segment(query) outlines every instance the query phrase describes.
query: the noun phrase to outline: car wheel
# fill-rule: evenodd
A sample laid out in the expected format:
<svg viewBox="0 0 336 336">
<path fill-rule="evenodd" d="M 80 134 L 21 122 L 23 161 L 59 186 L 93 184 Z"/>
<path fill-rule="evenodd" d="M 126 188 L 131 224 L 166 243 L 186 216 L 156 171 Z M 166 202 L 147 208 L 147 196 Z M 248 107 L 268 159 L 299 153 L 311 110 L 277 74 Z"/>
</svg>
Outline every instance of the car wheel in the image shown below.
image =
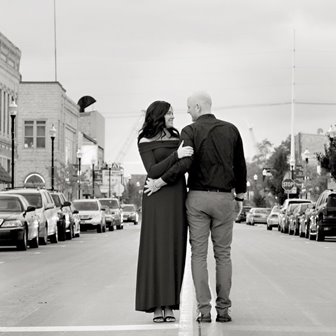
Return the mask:
<svg viewBox="0 0 336 336">
<path fill-rule="evenodd" d="M 66 231 L 65 222 L 63 221 L 61 221 L 58 226 L 58 240 L 61 241 L 65 241 L 66 239 Z"/>
<path fill-rule="evenodd" d="M 28 240 L 26 228 L 25 230 L 24 228 L 23 235 L 22 239 L 17 242 L 17 249 L 23 251 L 27 250 L 28 244 Z"/>
<path fill-rule="evenodd" d="M 272 230 L 272 227 L 268 225 L 267 226 L 267 230 Z"/>
<path fill-rule="evenodd" d="M 55 228 L 55 232 L 50 238 L 50 242 L 55 244 L 58 243 L 58 226 L 57 224 Z"/>
<path fill-rule="evenodd" d="M 111 225 L 109 227 L 109 231 L 114 231 L 114 227 L 111 222 Z"/>
<path fill-rule="evenodd" d="M 317 226 L 316 233 L 316 241 L 324 241 L 325 237 L 323 233 L 322 234 L 321 230 L 319 226 Z"/>
<path fill-rule="evenodd" d="M 71 240 L 73 237 L 73 227 L 74 226 L 70 225 L 70 232 L 66 232 L 66 238 L 67 240 Z"/>
<path fill-rule="evenodd" d="M 102 224 L 101 223 L 97 225 L 97 233 L 102 233 Z"/>
<path fill-rule="evenodd" d="M 134 221 L 134 225 L 138 225 L 138 221 Z"/>
<path fill-rule="evenodd" d="M 45 224 L 43 232 L 43 236 L 41 237 L 39 237 L 39 241 L 40 245 L 47 245 L 48 237 L 48 226 L 46 225 Z"/>
<path fill-rule="evenodd" d="M 38 236 L 34 238 L 29 242 L 29 244 L 30 248 L 38 248 L 39 246 L 39 238 Z"/>
</svg>

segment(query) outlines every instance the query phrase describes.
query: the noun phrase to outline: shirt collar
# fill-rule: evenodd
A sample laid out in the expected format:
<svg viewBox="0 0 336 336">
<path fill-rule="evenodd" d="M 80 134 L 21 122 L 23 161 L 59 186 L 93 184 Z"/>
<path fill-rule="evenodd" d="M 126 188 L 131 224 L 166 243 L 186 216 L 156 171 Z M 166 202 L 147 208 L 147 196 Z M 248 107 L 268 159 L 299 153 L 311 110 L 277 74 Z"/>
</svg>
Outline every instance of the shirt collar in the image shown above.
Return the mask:
<svg viewBox="0 0 336 336">
<path fill-rule="evenodd" d="M 215 117 L 215 115 L 211 113 L 207 113 L 209 114 L 206 114 L 199 116 L 197 120 L 210 119 L 214 119 Z"/>
</svg>

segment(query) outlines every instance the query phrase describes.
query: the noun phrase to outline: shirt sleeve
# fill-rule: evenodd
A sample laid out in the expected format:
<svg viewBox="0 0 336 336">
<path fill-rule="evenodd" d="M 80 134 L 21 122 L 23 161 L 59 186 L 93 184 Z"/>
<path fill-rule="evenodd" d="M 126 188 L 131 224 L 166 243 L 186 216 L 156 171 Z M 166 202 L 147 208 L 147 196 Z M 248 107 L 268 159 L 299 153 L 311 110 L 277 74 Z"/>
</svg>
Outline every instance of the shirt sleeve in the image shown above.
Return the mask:
<svg viewBox="0 0 336 336">
<path fill-rule="evenodd" d="M 192 164 L 193 158 L 193 156 L 189 157 L 185 157 L 176 161 L 172 167 L 171 167 L 161 176 L 162 180 L 168 184 L 172 184 L 177 181 L 180 177 L 188 171 Z M 184 141 L 184 146 L 190 146 L 194 148 L 193 135 L 193 134 L 192 130 L 190 126 L 187 126 L 182 130 L 181 135 L 181 142 Z"/>
<path fill-rule="evenodd" d="M 240 135 L 238 130 L 237 129 L 238 135 L 234 152 L 233 164 L 233 168 L 235 180 L 235 191 L 237 194 L 240 193 L 245 193 L 246 191 L 247 171 L 246 167 L 246 163 L 244 154 L 243 143 Z"/>
<path fill-rule="evenodd" d="M 148 176 L 150 178 L 156 179 L 158 178 L 172 166 L 178 159 L 177 151 L 175 151 L 171 154 L 165 159 L 159 162 L 156 162 L 152 149 L 151 150 L 145 151 L 140 152 L 140 155 Z"/>
</svg>

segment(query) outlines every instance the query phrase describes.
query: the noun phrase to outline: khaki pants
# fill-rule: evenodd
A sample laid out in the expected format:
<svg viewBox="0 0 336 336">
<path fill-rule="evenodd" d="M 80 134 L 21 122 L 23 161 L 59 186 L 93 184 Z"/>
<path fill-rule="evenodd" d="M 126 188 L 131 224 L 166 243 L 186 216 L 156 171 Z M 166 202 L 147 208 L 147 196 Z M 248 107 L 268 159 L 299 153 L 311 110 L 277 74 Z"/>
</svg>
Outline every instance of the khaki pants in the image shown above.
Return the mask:
<svg viewBox="0 0 336 336">
<path fill-rule="evenodd" d="M 234 216 L 234 197 L 232 193 L 200 191 L 195 191 L 191 190 L 188 194 L 186 202 L 188 221 L 190 234 L 192 275 L 196 292 L 196 296 L 199 312 L 206 314 L 211 311 L 211 297 L 208 279 L 207 257 L 209 234 L 210 232 L 213 245 L 214 255 L 216 262 L 216 309 L 219 314 L 225 309 L 231 306 L 230 294 L 232 273 L 231 254 L 231 247 Z"/>
</svg>

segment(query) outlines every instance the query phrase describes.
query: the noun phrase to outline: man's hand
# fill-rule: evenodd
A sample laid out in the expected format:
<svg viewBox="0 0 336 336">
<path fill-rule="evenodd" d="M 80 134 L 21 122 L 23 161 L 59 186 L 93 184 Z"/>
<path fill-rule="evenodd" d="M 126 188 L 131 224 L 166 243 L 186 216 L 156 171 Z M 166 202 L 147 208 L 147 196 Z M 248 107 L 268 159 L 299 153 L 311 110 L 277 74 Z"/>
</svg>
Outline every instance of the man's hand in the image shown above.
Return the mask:
<svg viewBox="0 0 336 336">
<path fill-rule="evenodd" d="M 161 189 L 161 187 L 162 187 L 167 184 L 160 178 L 158 179 L 147 178 L 144 188 L 144 193 L 148 195 L 149 196 Z"/>
<path fill-rule="evenodd" d="M 240 215 L 243 209 L 243 202 L 245 194 L 243 193 L 238 193 L 240 194 L 236 194 L 235 198 L 237 205 L 236 204 L 237 214 L 237 218 Z"/>
<path fill-rule="evenodd" d="M 193 148 L 191 146 L 187 146 L 183 147 L 184 141 L 183 139 L 182 141 L 179 147 L 178 146 L 177 154 L 179 159 L 186 157 L 189 157 L 193 155 Z"/>
</svg>

